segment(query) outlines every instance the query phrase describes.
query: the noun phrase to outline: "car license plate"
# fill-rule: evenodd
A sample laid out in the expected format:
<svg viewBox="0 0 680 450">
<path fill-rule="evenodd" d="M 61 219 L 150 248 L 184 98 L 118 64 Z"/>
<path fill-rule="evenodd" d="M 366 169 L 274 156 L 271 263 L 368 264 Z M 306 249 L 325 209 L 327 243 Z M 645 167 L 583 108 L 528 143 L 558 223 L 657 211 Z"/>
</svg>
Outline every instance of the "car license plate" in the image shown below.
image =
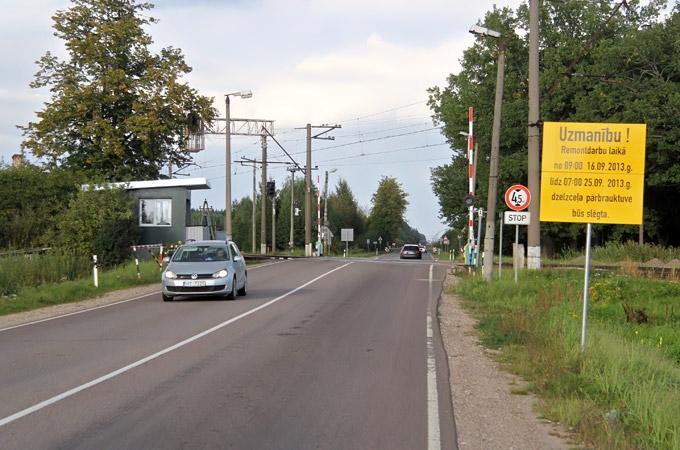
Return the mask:
<svg viewBox="0 0 680 450">
<path fill-rule="evenodd" d="M 185 281 L 183 284 L 184 287 L 204 287 L 206 286 L 206 282 L 204 281 Z"/>
</svg>

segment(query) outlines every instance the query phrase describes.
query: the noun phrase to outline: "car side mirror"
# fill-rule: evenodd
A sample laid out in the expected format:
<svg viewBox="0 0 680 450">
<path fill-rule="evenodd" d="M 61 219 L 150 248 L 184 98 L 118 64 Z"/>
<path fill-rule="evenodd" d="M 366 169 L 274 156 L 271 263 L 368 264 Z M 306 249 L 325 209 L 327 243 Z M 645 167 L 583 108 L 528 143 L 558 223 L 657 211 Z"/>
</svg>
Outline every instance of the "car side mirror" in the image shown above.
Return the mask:
<svg viewBox="0 0 680 450">
<path fill-rule="evenodd" d="M 232 259 L 236 262 L 238 262 L 242 260 L 244 259 L 240 256 L 236 256 Z"/>
</svg>

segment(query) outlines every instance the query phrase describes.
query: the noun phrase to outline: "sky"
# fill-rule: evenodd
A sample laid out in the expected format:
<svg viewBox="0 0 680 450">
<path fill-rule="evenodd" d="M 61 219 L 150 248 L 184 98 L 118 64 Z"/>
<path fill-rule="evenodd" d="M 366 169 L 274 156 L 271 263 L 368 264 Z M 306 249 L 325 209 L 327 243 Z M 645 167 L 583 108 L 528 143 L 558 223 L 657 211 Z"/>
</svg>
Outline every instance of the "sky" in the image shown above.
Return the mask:
<svg viewBox="0 0 680 450">
<path fill-rule="evenodd" d="M 151 15 L 160 21 L 148 29 L 156 51 L 169 46 L 180 48 L 193 71 L 185 79 L 202 94 L 214 98 L 220 117 L 224 117 L 224 94 L 244 90 L 252 90 L 253 98 L 231 100 L 231 117 L 274 120 L 275 137 L 298 162 L 304 163 L 305 131 L 297 128 L 307 125 L 337 124 L 343 127 L 330 133 L 335 141 L 314 140 L 312 163 L 320 168 L 313 177 L 337 169 L 328 176 L 331 191 L 340 177 L 347 180 L 361 207 L 370 210 L 371 198 L 383 176 L 395 177 L 409 197 L 405 219 L 430 239 L 447 229 L 439 217 L 439 205 L 430 185 L 430 168 L 449 162 L 452 150 L 432 121 L 427 103 L 427 88 L 445 85 L 447 75 L 458 72 L 463 51 L 475 41 L 468 31 L 494 5 L 516 7 L 520 0 L 478 1 L 412 0 L 157 0 Z M 3 0 L 3 14 L 0 18 L 0 134 L 0 158 L 9 163 L 12 154 L 17 153 L 23 136 L 16 126 L 30 122 L 48 98 L 47 91 L 28 87 L 37 69 L 35 62 L 48 50 L 64 56 L 62 44 L 53 34 L 51 16 L 71 3 L 65 0 Z M 197 206 L 205 199 L 218 210 L 225 207 L 225 143 L 223 135 L 207 135 L 205 151 L 195 154 L 195 165 L 182 173 L 208 178 L 212 190 L 192 192 L 192 205 Z M 232 138 L 232 159 L 261 157 L 259 137 L 236 136 Z M 232 198 L 252 195 L 252 169 L 232 166 Z M 288 174 L 282 166 L 269 168 L 269 175 L 281 186 Z M 284 160 L 282 152 L 270 141 L 269 152 L 271 160 Z"/>
</svg>

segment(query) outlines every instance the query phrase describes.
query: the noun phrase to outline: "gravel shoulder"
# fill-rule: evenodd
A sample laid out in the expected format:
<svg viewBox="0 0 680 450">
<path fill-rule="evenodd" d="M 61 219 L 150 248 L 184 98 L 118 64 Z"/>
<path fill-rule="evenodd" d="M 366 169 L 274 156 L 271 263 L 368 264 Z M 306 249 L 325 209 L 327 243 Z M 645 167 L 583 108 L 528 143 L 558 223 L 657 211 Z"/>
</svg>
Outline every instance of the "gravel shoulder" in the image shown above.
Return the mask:
<svg viewBox="0 0 680 450">
<path fill-rule="evenodd" d="M 463 309 L 460 298 L 449 292 L 457 279 L 448 273 L 439 307 L 440 327 L 449 361 L 450 379 L 454 413 L 458 438 L 458 449 L 463 450 L 511 449 L 533 450 L 558 449 L 570 449 L 575 445 L 568 440 L 569 434 L 561 425 L 536 418 L 534 410 L 536 399 L 533 395 L 518 395 L 511 392 L 526 385 L 522 379 L 502 371 L 493 357 L 493 353 L 481 345 L 475 328 L 476 320 Z"/>
<path fill-rule="evenodd" d="M 90 299 L 75 302 L 49 306 L 29 311 L 0 316 L 0 329 L 17 326 L 31 322 L 42 320 L 86 310 L 140 297 L 155 293 L 160 291 L 160 282 L 147 285 L 134 287 L 120 290 L 112 291 Z"/>
</svg>

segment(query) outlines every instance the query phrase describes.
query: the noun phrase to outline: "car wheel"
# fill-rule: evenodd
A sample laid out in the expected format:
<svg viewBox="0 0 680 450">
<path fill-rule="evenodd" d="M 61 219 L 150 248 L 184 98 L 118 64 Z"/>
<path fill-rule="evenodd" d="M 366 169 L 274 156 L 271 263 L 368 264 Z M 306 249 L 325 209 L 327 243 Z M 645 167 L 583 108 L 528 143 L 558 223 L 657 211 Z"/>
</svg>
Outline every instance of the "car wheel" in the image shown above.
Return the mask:
<svg viewBox="0 0 680 450">
<path fill-rule="evenodd" d="M 231 300 L 232 300 L 235 298 L 236 288 L 236 277 L 234 277 L 232 281 L 232 287 L 230 292 L 226 295 L 226 299 Z"/>
<path fill-rule="evenodd" d="M 172 296 L 168 296 L 164 294 L 162 294 L 162 298 L 164 302 L 168 302 L 173 301 L 173 297 Z"/>
<path fill-rule="evenodd" d="M 242 288 L 238 289 L 238 295 L 241 296 L 245 296 L 247 293 L 247 273 L 244 277 L 244 283 Z"/>
</svg>

